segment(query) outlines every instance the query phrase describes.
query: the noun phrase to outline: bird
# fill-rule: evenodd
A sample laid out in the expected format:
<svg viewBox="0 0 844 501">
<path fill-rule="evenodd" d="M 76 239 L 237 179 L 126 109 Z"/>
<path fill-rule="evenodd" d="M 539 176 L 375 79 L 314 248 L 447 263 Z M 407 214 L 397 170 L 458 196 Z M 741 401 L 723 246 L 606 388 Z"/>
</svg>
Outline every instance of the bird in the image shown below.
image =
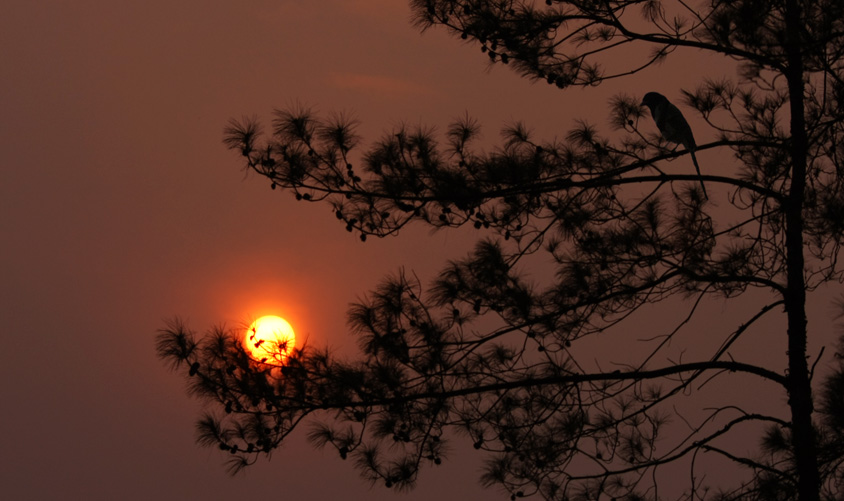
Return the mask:
<svg viewBox="0 0 844 501">
<path fill-rule="evenodd" d="M 699 177 L 701 173 L 695 154 L 696 145 L 691 128 L 681 111 L 664 96 L 656 92 L 647 92 L 639 106 L 647 106 L 663 138 L 667 141 L 678 145 L 682 144 L 689 152 Z M 708 199 L 707 193 L 702 178 L 700 181 L 704 196 Z"/>
</svg>

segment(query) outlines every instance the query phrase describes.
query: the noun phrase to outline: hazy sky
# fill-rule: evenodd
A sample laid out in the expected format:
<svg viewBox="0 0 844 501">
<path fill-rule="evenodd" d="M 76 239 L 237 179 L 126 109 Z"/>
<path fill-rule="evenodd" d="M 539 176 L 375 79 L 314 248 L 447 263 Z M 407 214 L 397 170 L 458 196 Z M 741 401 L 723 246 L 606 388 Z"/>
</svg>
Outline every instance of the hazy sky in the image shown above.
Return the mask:
<svg viewBox="0 0 844 501">
<path fill-rule="evenodd" d="M 270 313 L 282 315 L 311 343 L 353 353 L 355 345 L 344 324 L 347 305 L 403 264 L 429 278 L 446 259 L 461 256 L 474 232 L 430 232 L 418 226 L 397 238 L 360 242 L 339 225 L 327 206 L 298 204 L 290 194 L 271 191 L 261 177 L 243 175 L 239 157 L 221 145 L 222 129 L 228 118 L 255 114 L 267 120 L 272 109 L 301 101 L 324 112 L 347 111 L 358 117 L 366 143 L 402 122 L 445 126 L 464 111 L 480 120 L 491 145 L 506 122 L 523 118 L 544 138 L 563 135 L 577 116 L 603 122 L 611 93 L 659 90 L 674 98 L 717 65 L 684 70 L 682 59 L 632 79 L 595 89 L 566 91 L 523 80 L 499 65 L 490 70 L 481 51 L 434 30 L 422 35 L 410 25 L 407 3 L 400 0 L 119 1 L 6 0 L 0 16 L 0 386 L 0 486 L 6 499 L 269 499 L 371 499 L 392 494 L 379 486 L 373 489 L 331 451 L 313 451 L 300 436 L 237 478 L 226 476 L 220 451 L 195 446 L 193 426 L 201 406 L 186 397 L 182 379 L 167 371 L 154 354 L 154 336 L 166 319 L 178 315 L 200 332 L 220 322 L 236 326 L 248 318 Z M 424 469 L 418 490 L 397 500 L 485 500 L 498 493 L 478 487 L 479 456 L 460 449 L 439 470 Z"/>
</svg>

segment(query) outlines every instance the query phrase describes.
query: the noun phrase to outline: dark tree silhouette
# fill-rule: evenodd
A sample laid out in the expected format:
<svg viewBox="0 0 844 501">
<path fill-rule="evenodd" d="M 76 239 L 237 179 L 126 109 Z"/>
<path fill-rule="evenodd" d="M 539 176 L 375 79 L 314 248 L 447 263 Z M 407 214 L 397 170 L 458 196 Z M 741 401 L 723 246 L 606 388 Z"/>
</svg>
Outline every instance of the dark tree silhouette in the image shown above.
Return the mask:
<svg viewBox="0 0 844 501">
<path fill-rule="evenodd" d="M 243 351 L 236 332 L 218 328 L 200 339 L 178 320 L 159 333 L 158 354 L 177 368 L 185 367 L 192 392 L 220 407 L 199 422 L 199 442 L 231 452 L 235 471 L 274 449 L 307 418 L 313 444 L 334 447 L 370 480 L 401 488 L 413 487 L 422 465 L 439 465 L 456 430 L 488 456 L 482 483 L 503 486 L 514 497 L 536 494 L 547 499 L 795 499 L 841 499 L 844 415 L 841 367 L 813 394 L 812 377 L 817 361 L 807 356 L 806 294 L 843 277 L 837 265 L 844 226 L 844 121 L 844 3 L 839 0 L 707 0 L 700 7 L 655 1 L 412 0 L 411 5 L 419 28 L 441 27 L 482 49 L 492 63 L 506 64 L 524 76 L 566 89 L 623 77 L 633 85 L 639 72 L 671 56 L 703 52 L 719 55 L 741 68 L 735 80 L 707 80 L 683 94 L 688 117 L 696 110 L 717 140 L 696 147 L 729 152 L 736 161 L 694 173 L 685 148 L 670 150 L 636 96 L 619 95 L 611 102 L 611 134 L 583 121 L 562 140 L 536 140 L 521 123 L 506 129 L 504 144 L 490 152 L 477 147 L 479 125 L 469 117 L 455 121 L 441 137 L 426 129 L 395 129 L 360 155 L 353 121 L 343 117 L 323 119 L 303 108 L 278 111 L 267 136 L 254 118 L 229 123 L 224 142 L 243 156 L 247 167 L 302 201 L 330 203 L 342 225 L 360 237 L 393 235 L 410 223 L 440 228 L 474 227 L 482 234 L 472 254 L 448 264 L 429 288 L 407 271 L 392 276 L 349 312 L 349 323 L 361 341 L 362 357 L 349 362 L 312 346 L 299 349 L 281 366 L 255 365 Z M 680 334 L 707 298 L 735 298 L 750 292 L 768 302 L 734 327 L 714 324 L 704 335 L 714 349 L 690 345 Z M 735 349 L 761 318 L 784 311 L 784 329 L 768 335 L 788 342 L 784 358 L 761 366 Z M 775 416 L 720 391 L 700 396 L 719 382 L 722 388 L 757 383 L 768 400 L 788 402 Z M 687 316 L 671 328 L 636 335 L 626 328 L 633 315 L 686 308 Z M 748 473 L 738 485 L 726 486 L 699 465 L 703 456 L 719 458 Z M 675 464 L 689 468 L 677 495 L 659 489 L 661 476 Z M 532 281 L 526 277 L 539 257 L 554 264 L 554 275 Z M 603 356 L 594 349 L 626 342 L 640 347 Z M 740 439 L 758 436 L 759 454 L 748 454 Z M 682 344 L 686 358 L 675 359 L 672 343 Z M 719 207 L 703 197 L 701 181 Z"/>
</svg>

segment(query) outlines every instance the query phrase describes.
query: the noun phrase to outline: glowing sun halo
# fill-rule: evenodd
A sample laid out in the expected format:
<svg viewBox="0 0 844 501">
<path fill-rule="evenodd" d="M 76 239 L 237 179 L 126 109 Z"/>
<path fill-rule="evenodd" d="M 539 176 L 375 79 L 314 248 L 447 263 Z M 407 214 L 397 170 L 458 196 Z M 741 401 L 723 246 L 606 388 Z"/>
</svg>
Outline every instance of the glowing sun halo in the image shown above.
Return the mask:
<svg viewBox="0 0 844 501">
<path fill-rule="evenodd" d="M 244 347 L 254 360 L 271 364 L 278 365 L 282 364 L 288 355 L 292 352 L 295 345 L 295 334 L 289 323 L 278 316 L 267 315 L 255 320 L 246 331 L 244 337 Z"/>
</svg>

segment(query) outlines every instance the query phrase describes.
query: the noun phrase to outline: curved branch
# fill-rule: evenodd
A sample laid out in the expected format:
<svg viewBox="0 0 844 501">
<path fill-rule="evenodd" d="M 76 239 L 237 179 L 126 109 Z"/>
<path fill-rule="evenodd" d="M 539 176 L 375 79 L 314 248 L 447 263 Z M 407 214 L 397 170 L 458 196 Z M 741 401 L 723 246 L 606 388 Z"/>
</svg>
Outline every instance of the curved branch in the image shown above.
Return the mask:
<svg viewBox="0 0 844 501">
<path fill-rule="evenodd" d="M 382 407 L 429 399 L 436 400 L 522 388 L 556 385 L 563 385 L 602 381 L 641 380 L 654 379 L 690 372 L 713 370 L 750 373 L 784 386 L 787 378 L 777 373 L 754 365 L 731 361 L 708 361 L 688 363 L 652 370 L 588 374 L 557 375 L 544 377 L 529 377 L 522 379 L 489 384 L 474 387 L 430 392 L 422 392 L 408 395 L 360 401 L 324 402 L 317 405 L 320 409 L 346 409 L 360 407 Z M 289 409 L 312 409 L 312 406 L 288 406 Z"/>
</svg>

